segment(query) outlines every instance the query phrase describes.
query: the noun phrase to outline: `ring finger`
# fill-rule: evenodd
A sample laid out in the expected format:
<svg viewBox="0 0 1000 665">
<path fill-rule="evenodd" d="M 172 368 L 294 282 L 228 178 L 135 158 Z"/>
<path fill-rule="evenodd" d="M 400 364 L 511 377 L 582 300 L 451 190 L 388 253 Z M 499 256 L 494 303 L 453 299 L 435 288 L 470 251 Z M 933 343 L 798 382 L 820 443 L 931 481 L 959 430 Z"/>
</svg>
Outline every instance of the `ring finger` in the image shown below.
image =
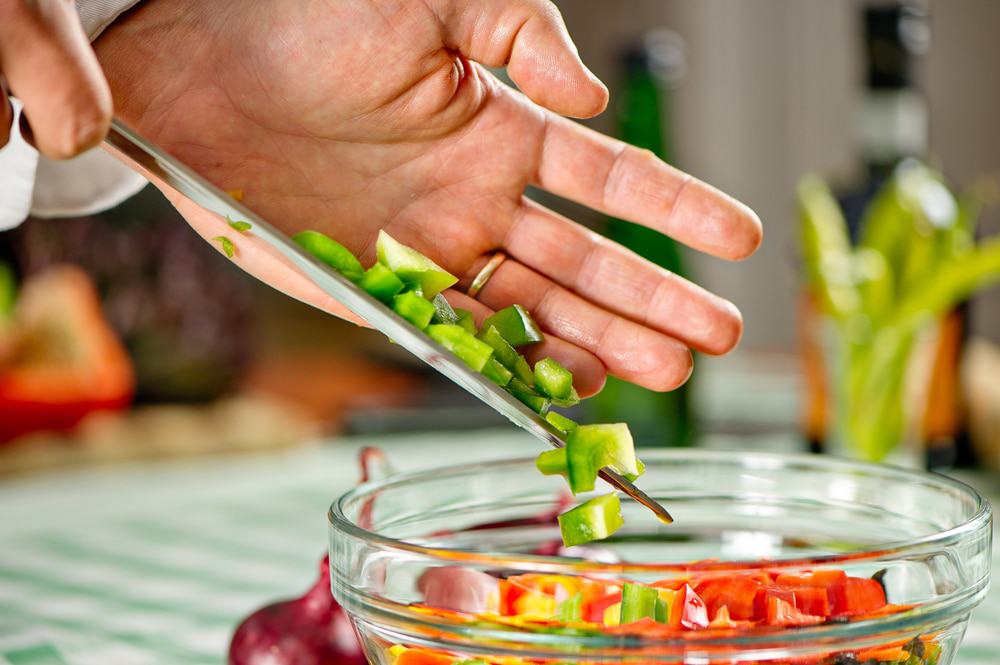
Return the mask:
<svg viewBox="0 0 1000 665">
<path fill-rule="evenodd" d="M 671 390 L 683 384 L 690 375 L 693 364 L 690 349 L 676 339 L 594 305 L 513 259 L 509 259 L 500 266 L 478 294 L 478 301 L 495 310 L 517 303 L 527 308 L 546 331 L 596 356 L 606 367 L 610 374 L 654 390 Z M 475 265 L 465 283 L 485 265 L 484 258 Z"/>
</svg>

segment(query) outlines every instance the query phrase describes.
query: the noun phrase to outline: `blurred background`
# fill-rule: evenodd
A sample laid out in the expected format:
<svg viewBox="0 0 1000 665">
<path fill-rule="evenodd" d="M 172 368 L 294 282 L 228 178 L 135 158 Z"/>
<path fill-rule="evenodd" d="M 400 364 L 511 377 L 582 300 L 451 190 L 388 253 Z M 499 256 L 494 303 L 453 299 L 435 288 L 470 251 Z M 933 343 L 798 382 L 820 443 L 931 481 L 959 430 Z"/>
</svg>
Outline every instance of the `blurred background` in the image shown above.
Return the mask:
<svg viewBox="0 0 1000 665">
<path fill-rule="evenodd" d="M 612 90 L 612 107 L 589 125 L 643 147 L 751 205 L 764 221 L 765 243 L 753 258 L 737 265 L 710 259 L 630 225 L 534 192 L 545 203 L 734 301 L 744 314 L 746 335 L 737 351 L 723 358 L 697 357 L 693 380 L 675 393 L 656 394 L 616 381 L 569 413 L 579 421 L 628 421 L 640 446 L 685 446 L 832 453 L 957 473 L 996 498 L 1000 494 L 1000 122 L 999 4 L 983 0 L 909 2 L 793 0 L 563 0 L 558 3 L 584 59 Z M 235 627 L 252 608 L 307 584 L 325 542 L 322 515 L 330 500 L 356 482 L 355 450 L 364 445 L 382 446 L 397 469 L 537 451 L 537 444 L 385 339 L 308 308 L 251 279 L 196 235 L 154 189 L 150 188 L 108 213 L 74 219 L 32 220 L 0 236 L 0 565 L 0 663 L 219 663 Z M 969 632 L 967 652 L 995 663 L 999 595 Z"/>
<path fill-rule="evenodd" d="M 831 450 L 880 459 L 895 452 L 895 461 L 939 467 L 993 463 L 1000 455 L 1000 289 L 988 289 L 999 270 L 990 256 L 947 297 L 885 346 L 899 350 L 893 364 L 857 370 L 898 385 L 877 396 L 902 412 L 895 426 L 881 432 L 859 415 L 853 425 L 887 441 L 879 451 L 851 441 L 852 404 L 873 397 L 856 386 L 849 395 L 837 377 L 862 365 L 856 353 L 879 346 L 882 318 L 927 285 L 913 276 L 955 281 L 946 271 L 969 261 L 966 251 L 998 232 L 997 177 L 1000 172 L 1000 89 L 995 80 L 1000 48 L 991 28 L 1000 22 L 1000 6 L 979 0 L 910 3 L 689 0 L 569 1 L 558 3 L 586 62 L 612 89 L 612 107 L 589 125 L 653 150 L 677 166 L 743 200 L 757 211 L 766 225 L 765 244 L 751 260 L 734 265 L 697 254 L 627 224 L 537 193 L 546 203 L 736 302 L 745 315 L 746 333 L 740 349 L 726 358 L 701 358 L 689 387 L 661 396 L 612 380 L 603 394 L 576 409 L 580 418 L 630 421 L 640 445 L 755 445 L 783 449 Z M 113 211 L 85 218 L 30 221 L 0 236 L 0 317 L 0 474 L 130 459 L 274 449 L 342 435 L 492 427 L 503 423 L 472 399 L 428 372 L 383 339 L 298 304 L 247 277 L 197 237 L 151 187 Z M 805 174 L 817 174 L 844 212 L 830 224 L 846 265 L 840 272 L 864 303 L 847 318 L 823 307 L 824 278 L 838 259 L 810 249 L 809 204 L 797 186 Z M 874 246 L 866 226 L 892 228 L 892 246 Z"/>
</svg>

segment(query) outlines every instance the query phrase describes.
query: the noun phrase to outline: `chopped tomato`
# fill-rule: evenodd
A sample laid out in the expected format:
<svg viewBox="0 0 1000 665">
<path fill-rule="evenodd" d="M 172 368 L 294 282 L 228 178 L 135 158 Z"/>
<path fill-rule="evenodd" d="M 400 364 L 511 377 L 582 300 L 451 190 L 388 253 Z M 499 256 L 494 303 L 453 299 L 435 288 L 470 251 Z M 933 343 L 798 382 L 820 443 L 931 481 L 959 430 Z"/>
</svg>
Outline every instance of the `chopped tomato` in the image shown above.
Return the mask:
<svg viewBox="0 0 1000 665">
<path fill-rule="evenodd" d="M 822 570 L 813 572 L 810 578 L 813 587 L 826 589 L 831 615 L 839 615 L 847 613 L 846 609 L 848 605 L 846 595 L 848 576 L 844 571 L 836 570 Z"/>
<path fill-rule="evenodd" d="M 760 621 L 767 621 L 769 609 L 772 599 L 779 599 L 794 607 L 795 603 L 794 595 L 794 591 L 791 589 L 770 586 L 761 589 L 756 593 L 754 601 L 754 619 Z"/>
<path fill-rule="evenodd" d="M 755 616 L 755 597 L 763 585 L 756 577 L 747 575 L 731 577 L 715 577 L 698 582 L 694 588 L 698 595 L 704 602 L 709 616 L 715 617 L 724 607 L 728 610 L 728 616 L 735 620 L 753 620 Z"/>
<path fill-rule="evenodd" d="M 606 609 L 621 602 L 622 594 L 620 590 L 616 592 L 597 597 L 590 602 L 585 604 L 582 613 L 583 620 L 594 623 L 603 623 Z"/>
<path fill-rule="evenodd" d="M 722 606 L 715 615 L 708 627 L 712 629 L 735 629 L 740 630 L 752 628 L 756 624 L 752 621 L 741 621 L 732 619 L 730 613 L 726 606 Z"/>
<path fill-rule="evenodd" d="M 825 618 L 830 616 L 830 607 L 826 590 L 821 588 L 807 588 L 798 588 L 793 590 L 795 607 L 806 614 Z"/>
<path fill-rule="evenodd" d="M 806 614 L 795 608 L 794 605 L 776 596 L 769 596 L 767 602 L 767 609 L 766 624 L 772 626 L 799 626 L 814 625 L 823 623 L 824 618 Z"/>
<path fill-rule="evenodd" d="M 876 580 L 865 578 L 848 578 L 845 585 L 844 602 L 842 613 L 851 615 L 862 614 L 880 609 L 886 605 L 886 599 L 884 589 Z"/>
<path fill-rule="evenodd" d="M 682 588 L 675 593 L 670 609 L 668 623 L 672 627 L 680 627 L 693 630 L 708 627 L 709 623 L 708 614 L 705 604 L 696 592 L 686 583 Z"/>
</svg>

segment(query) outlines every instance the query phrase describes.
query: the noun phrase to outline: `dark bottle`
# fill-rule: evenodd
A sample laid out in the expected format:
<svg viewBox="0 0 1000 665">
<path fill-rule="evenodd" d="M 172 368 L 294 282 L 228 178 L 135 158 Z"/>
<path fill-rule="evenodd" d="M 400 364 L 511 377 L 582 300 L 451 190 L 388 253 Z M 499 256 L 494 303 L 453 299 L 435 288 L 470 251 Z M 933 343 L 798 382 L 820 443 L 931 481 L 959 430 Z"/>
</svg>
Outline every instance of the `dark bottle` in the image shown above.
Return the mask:
<svg viewBox="0 0 1000 665">
<path fill-rule="evenodd" d="M 678 35 L 665 30 L 655 30 L 648 33 L 641 42 L 628 49 L 621 58 L 622 84 L 615 110 L 620 138 L 629 143 L 651 151 L 664 160 L 670 159 L 670 84 L 681 74 L 683 66 L 683 45 Z M 690 383 L 670 393 L 658 393 L 609 376 L 606 387 L 600 394 L 585 402 L 589 417 L 598 422 L 628 422 L 639 446 L 683 446 L 692 444 L 695 434 Z M 605 235 L 651 261 L 681 276 L 686 276 L 683 256 L 677 242 L 648 228 L 622 220 L 609 218 L 604 229 Z"/>
</svg>

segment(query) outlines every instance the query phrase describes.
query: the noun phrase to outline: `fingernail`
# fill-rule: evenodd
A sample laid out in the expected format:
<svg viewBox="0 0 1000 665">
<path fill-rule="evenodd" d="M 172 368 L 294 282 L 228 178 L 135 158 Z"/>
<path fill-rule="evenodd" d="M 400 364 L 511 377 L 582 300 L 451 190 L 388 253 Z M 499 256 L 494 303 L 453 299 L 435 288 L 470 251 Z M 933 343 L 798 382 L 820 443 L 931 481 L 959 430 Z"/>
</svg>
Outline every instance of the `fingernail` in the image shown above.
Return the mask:
<svg viewBox="0 0 1000 665">
<path fill-rule="evenodd" d="M 34 138 L 34 135 L 29 123 L 25 115 L 22 110 L 19 120 L 19 128 L 22 136 L 28 144 L 37 149 Z"/>
</svg>

